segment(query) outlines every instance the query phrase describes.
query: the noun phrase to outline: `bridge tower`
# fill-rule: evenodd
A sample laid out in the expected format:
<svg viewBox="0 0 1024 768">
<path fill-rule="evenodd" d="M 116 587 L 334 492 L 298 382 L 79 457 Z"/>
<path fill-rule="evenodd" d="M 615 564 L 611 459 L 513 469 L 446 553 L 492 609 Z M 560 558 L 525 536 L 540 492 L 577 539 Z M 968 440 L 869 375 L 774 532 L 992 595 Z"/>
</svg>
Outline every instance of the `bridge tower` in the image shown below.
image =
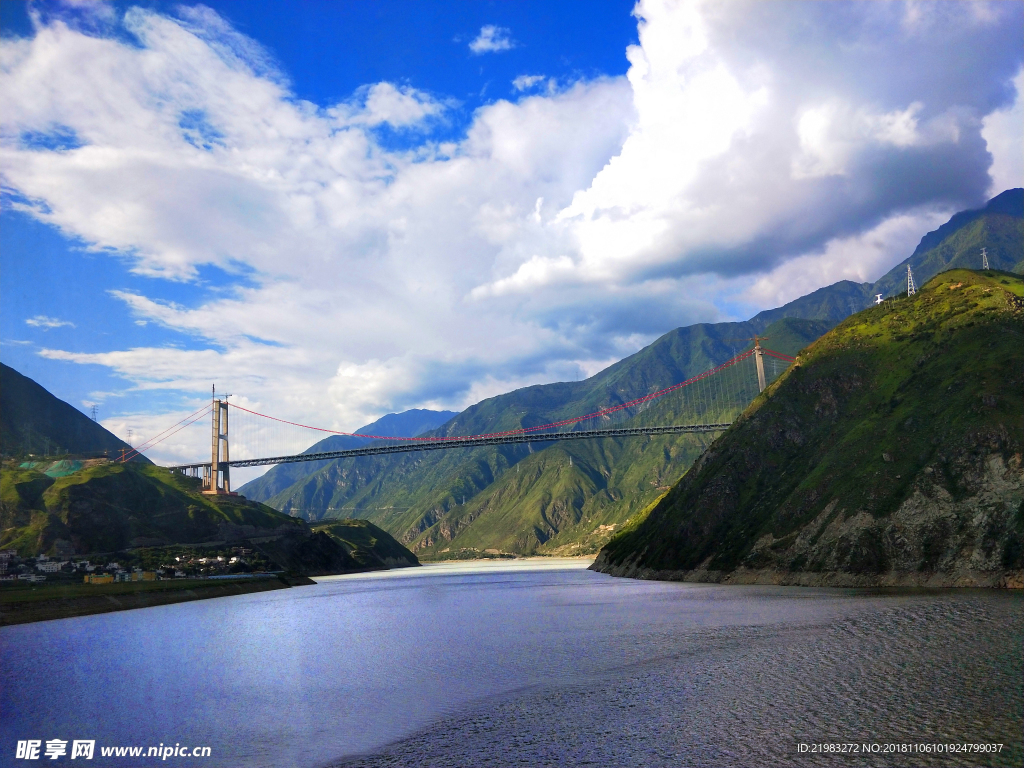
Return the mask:
<svg viewBox="0 0 1024 768">
<path fill-rule="evenodd" d="M 217 495 L 234 495 L 230 489 L 230 478 L 228 428 L 228 405 L 227 400 L 221 400 L 216 397 L 215 384 L 212 390 L 213 409 L 212 416 L 211 462 L 208 474 L 204 478 L 204 494 Z"/>
<path fill-rule="evenodd" d="M 767 339 L 767 337 L 759 337 L 755 335 L 754 339 L 755 343 L 754 349 L 757 375 L 758 381 L 759 393 L 763 392 L 766 387 L 766 378 L 764 368 L 764 355 L 762 347 L 760 345 L 761 340 Z"/>
</svg>

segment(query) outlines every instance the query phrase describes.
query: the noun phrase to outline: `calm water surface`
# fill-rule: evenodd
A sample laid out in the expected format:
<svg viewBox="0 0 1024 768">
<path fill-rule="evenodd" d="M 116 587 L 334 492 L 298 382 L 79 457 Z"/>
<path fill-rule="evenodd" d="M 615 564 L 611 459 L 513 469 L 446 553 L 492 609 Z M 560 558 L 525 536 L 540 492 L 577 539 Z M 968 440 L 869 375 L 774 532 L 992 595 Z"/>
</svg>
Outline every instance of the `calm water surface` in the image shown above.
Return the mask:
<svg viewBox="0 0 1024 768">
<path fill-rule="evenodd" d="M 978 591 L 914 592 L 694 585 L 624 580 L 586 571 L 577 561 L 524 561 L 468 566 L 448 565 L 322 580 L 314 586 L 0 629 L 0 765 L 34 764 L 13 759 L 17 739 L 95 739 L 98 746 L 180 744 L 211 746 L 211 759 L 95 759 L 90 765 L 312 766 L 505 765 L 1021 765 L 1024 724 L 1024 602 L 1019 595 Z M 952 741 L 1003 743 L 1001 754 L 976 756 L 817 755 L 797 752 L 800 742 L 930 743 Z M 41 764 L 79 764 L 66 758 Z"/>
</svg>

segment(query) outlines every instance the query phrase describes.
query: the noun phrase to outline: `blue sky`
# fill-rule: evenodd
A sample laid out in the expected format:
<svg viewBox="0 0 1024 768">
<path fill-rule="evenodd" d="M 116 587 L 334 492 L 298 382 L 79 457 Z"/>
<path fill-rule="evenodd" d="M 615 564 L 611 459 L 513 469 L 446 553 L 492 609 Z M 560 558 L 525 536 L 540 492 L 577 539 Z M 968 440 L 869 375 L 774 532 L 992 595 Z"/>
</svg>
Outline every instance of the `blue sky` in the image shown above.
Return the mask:
<svg viewBox="0 0 1024 768">
<path fill-rule="evenodd" d="M 624 49 L 638 40 L 630 2 L 492 2 L 440 4 L 397 2 L 348 3 L 233 0 L 203 3 L 241 32 L 262 43 L 297 98 L 325 106 L 348 98 L 363 85 L 385 81 L 406 84 L 456 102 L 434 135 L 462 136 L 477 106 L 519 94 L 511 82 L 524 72 L 571 80 L 624 74 L 628 66 Z M 77 352 L 101 352 L 118 343 L 128 347 L 147 344 L 199 347 L 196 340 L 155 324 L 138 325 L 124 305 L 108 294 L 109 289 L 143 291 L 151 297 L 195 307 L 237 282 L 240 276 L 214 268 L 203 269 L 200 280 L 186 283 L 148 279 L 133 274 L 126 259 L 88 252 L 84 243 L 5 205 L 0 213 L 0 263 L 5 279 L 0 322 L 5 362 L 44 383 L 51 391 L 88 412 L 93 402 L 102 401 L 104 414 L 173 408 L 181 394 L 173 391 L 138 391 L 104 366 L 73 366 L 37 356 L 38 347 L 57 344 Z M 43 16 L 76 20 L 97 31 L 87 16 L 63 4 L 29 3 L 13 0 L 0 4 L 0 30 L 6 38 L 33 36 L 30 8 Z M 512 46 L 498 55 L 475 54 L 467 46 L 487 24 L 499 28 Z M 178 2 L 111 3 L 118 15 L 134 6 L 173 16 Z M 393 130 L 380 136 L 390 144 L 407 145 L 419 139 Z M 69 326 L 25 325 L 26 318 L 58 318 Z M 39 275 L 61 275 L 43 291 L 37 290 Z M 132 38 L 115 29 L 114 33 L 133 43 Z"/>
<path fill-rule="evenodd" d="M 745 317 L 840 279 L 871 280 L 908 255 L 922 235 L 956 212 L 1023 181 L 1021 3 L 802 3 L 798 2 L 374 3 L 302 2 L 110 3 L 2 3 L 0 275 L 0 350 L 3 360 L 86 412 L 94 402 L 109 429 L 148 436 L 200 404 L 213 380 L 248 405 L 297 421 L 351 430 L 389 411 L 418 407 L 455 409 L 518 386 L 590 375 L 680 324 Z M 156 459 L 190 458 L 203 442 L 201 434 L 163 447 Z"/>
</svg>

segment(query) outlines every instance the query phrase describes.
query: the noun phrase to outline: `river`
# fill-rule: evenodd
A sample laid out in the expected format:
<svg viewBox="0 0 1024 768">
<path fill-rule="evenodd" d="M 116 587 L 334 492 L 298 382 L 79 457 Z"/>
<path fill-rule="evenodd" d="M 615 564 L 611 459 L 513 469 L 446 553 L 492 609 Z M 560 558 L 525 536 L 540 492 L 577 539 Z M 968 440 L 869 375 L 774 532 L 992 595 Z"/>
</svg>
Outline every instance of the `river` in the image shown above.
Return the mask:
<svg viewBox="0 0 1024 768">
<path fill-rule="evenodd" d="M 1020 594 L 973 590 L 914 591 L 696 585 L 618 579 L 585 570 L 580 560 L 532 560 L 465 565 L 451 564 L 319 580 L 314 586 L 2 628 L 0 638 L 0 765 L 41 764 L 14 758 L 18 740 L 95 740 L 95 756 L 85 765 L 322 766 L 479 766 L 1019 765 L 1024 763 L 1024 603 Z M 102 758 L 101 746 L 172 746 L 210 746 L 210 758 Z M 1002 744 L 1001 751 L 982 753 L 885 753 L 895 745 L 959 745 Z M 853 744 L 860 752 L 841 755 L 811 751 L 823 744 Z M 74 765 L 68 755 L 41 763 Z"/>
</svg>

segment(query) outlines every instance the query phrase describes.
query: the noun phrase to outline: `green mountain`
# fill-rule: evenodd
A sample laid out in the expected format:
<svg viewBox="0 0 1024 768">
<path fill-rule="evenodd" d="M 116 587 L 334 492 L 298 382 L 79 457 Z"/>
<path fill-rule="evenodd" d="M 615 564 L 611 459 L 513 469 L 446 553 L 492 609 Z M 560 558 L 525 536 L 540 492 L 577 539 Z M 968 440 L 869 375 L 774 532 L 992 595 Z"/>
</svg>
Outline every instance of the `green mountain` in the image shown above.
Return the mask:
<svg viewBox="0 0 1024 768">
<path fill-rule="evenodd" d="M 921 285 L 943 271 L 954 268 L 981 269 L 981 248 L 987 248 L 990 268 L 1018 273 L 1024 272 L 1024 189 L 1018 188 L 1005 191 L 991 200 L 981 209 L 959 212 L 943 225 L 923 237 L 913 254 L 873 283 L 860 283 L 841 281 L 814 291 L 779 308 L 761 312 L 752 320 L 767 323 L 786 317 L 795 317 L 828 320 L 837 323 L 852 314 L 872 305 L 877 294 L 888 297 L 907 292 L 907 265 L 911 267 L 917 284 Z"/>
<path fill-rule="evenodd" d="M 280 510 L 310 520 L 364 517 L 381 526 L 425 558 L 461 557 L 505 554 L 595 552 L 627 518 L 646 507 L 690 467 L 706 446 L 704 437 L 682 436 L 493 447 L 341 460 L 267 476 L 265 484 L 250 483 L 244 491 Z M 1014 266 L 1024 248 L 1024 190 L 1010 190 L 993 199 L 983 210 L 962 212 L 924 239 L 911 257 L 874 284 L 841 281 L 742 323 L 699 324 L 671 331 L 644 349 L 584 381 L 538 385 L 484 400 L 428 434 L 469 435 L 535 426 L 621 404 L 679 382 L 726 361 L 745 348 L 754 334 L 770 336 L 766 346 L 792 355 L 850 315 L 872 304 L 875 293 L 898 293 L 909 262 L 920 284 L 950 264 L 979 262 L 979 247 L 987 246 L 992 266 Z M 586 426 L 634 423 L 667 424 L 707 417 L 706 405 L 676 395 Z M 752 368 L 733 372 L 725 380 L 733 395 L 754 398 Z"/>
<path fill-rule="evenodd" d="M 985 585 L 1018 583 L 1024 562 L 1024 421 L 1024 281 L 1012 273 L 953 270 L 934 278 L 914 296 L 857 313 L 805 350 L 796 364 L 767 389 L 665 497 L 631 520 L 602 550 L 594 568 L 611 574 L 650 578 L 771 583 Z"/>
<path fill-rule="evenodd" d="M 388 414 L 374 422 L 356 430 L 356 434 L 374 435 L 388 437 L 417 436 L 442 425 L 457 414 L 451 411 L 438 411 L 423 409 L 413 409 L 397 414 Z M 315 473 L 327 465 L 328 461 L 312 461 L 274 466 L 262 476 L 247 483 L 239 488 L 238 493 L 259 501 L 266 501 L 302 479 Z M 347 450 L 373 443 L 372 439 L 342 435 L 334 435 L 319 441 L 302 453 L 310 453 Z"/>
<path fill-rule="evenodd" d="M 316 532 L 326 534 L 342 545 L 353 559 L 366 568 L 378 569 L 415 566 L 420 564 L 418 559 L 407 549 L 400 544 L 389 534 L 366 520 L 354 519 L 347 519 L 320 523 L 311 527 Z"/>
<path fill-rule="evenodd" d="M 55 397 L 40 385 L 0 362 L 0 450 L 4 456 L 53 456 L 109 453 L 111 457 L 132 449 L 129 445 L 67 403 Z M 143 455 L 135 455 L 132 460 L 144 463 L 151 463 Z"/>
<path fill-rule="evenodd" d="M 81 553 L 112 552 L 133 547 L 222 540 L 243 535 L 272 535 L 276 532 L 303 528 L 302 523 L 261 504 L 234 497 L 203 496 L 199 481 L 156 466 L 105 461 L 85 467 L 69 475 L 55 479 L 32 469 L 5 466 L 0 474 L 0 547 L 13 547 L 25 556 L 51 552 Z"/>
<path fill-rule="evenodd" d="M 499 446 L 335 460 L 267 501 L 272 507 L 311 520 L 357 517 L 369 519 L 425 557 L 537 552 L 595 552 L 617 524 L 658 495 L 658 489 L 675 480 L 703 450 L 706 438 L 681 435 L 651 438 L 626 438 L 558 444 L 539 442 L 532 445 Z M 743 351 L 752 335 L 765 329 L 757 323 L 699 324 L 668 333 L 652 345 L 587 380 L 529 387 L 486 400 L 464 411 L 431 434 L 462 435 L 534 426 L 624 403 L 684 380 Z M 699 402 L 668 398 L 587 427 L 629 423 L 677 423 L 679 419 L 728 419 L 729 414 L 711 413 Z M 767 329 L 773 349 L 793 354 L 829 328 L 828 322 L 786 319 Z M 753 364 L 735 372 L 730 388 L 743 394 L 744 404 L 757 392 Z"/>
<path fill-rule="evenodd" d="M 385 533 L 365 521 L 350 520 L 312 530 L 303 521 L 284 515 L 268 506 L 236 496 L 202 495 L 200 481 L 151 465 L 96 461 L 57 479 L 10 462 L 0 470 L 0 548 L 14 548 L 22 558 L 45 553 L 64 557 L 117 552 L 139 548 L 194 544 L 211 545 L 249 542 L 282 568 L 311 576 L 418 564 L 414 556 Z"/>
<path fill-rule="evenodd" d="M 948 222 L 924 237 L 913 254 L 873 284 L 870 289 L 871 294 L 897 295 L 906 291 L 906 266 L 910 266 L 919 285 L 943 271 L 957 268 L 980 269 L 982 265 L 981 249 L 986 247 L 990 268 L 1021 274 L 1024 270 L 1024 189 L 1018 188 L 1006 191 L 989 201 L 985 208 L 957 213 Z"/>
</svg>

